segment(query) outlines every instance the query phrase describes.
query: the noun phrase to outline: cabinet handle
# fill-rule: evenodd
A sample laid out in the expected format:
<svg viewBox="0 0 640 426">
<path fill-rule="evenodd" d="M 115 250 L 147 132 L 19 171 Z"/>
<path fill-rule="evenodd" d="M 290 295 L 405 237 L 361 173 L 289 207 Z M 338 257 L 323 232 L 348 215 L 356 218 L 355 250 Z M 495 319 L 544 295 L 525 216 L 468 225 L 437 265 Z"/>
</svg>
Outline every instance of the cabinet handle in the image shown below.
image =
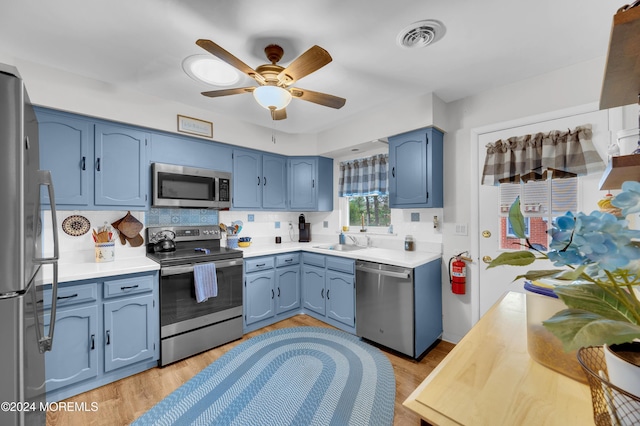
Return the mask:
<svg viewBox="0 0 640 426">
<path fill-rule="evenodd" d="M 108 329 L 106 332 L 106 345 L 109 345 L 110 343 L 110 332 Z"/>
<path fill-rule="evenodd" d="M 324 287 L 321 291 L 321 298 L 325 299 L 324 298 Z"/>
<path fill-rule="evenodd" d="M 258 175 L 257 180 L 257 184 L 259 187 L 261 180 L 259 176 Z"/>
<path fill-rule="evenodd" d="M 278 287 L 278 297 L 280 297 L 280 287 Z"/>
<path fill-rule="evenodd" d="M 393 167 L 392 170 L 392 177 L 396 178 L 395 177 L 395 167 Z"/>
<path fill-rule="evenodd" d="M 91 337 L 91 350 L 94 350 L 95 348 L 95 334 L 92 334 Z"/>
<path fill-rule="evenodd" d="M 264 263 L 260 264 L 256 264 L 256 267 L 263 267 L 267 265 Z"/>
<path fill-rule="evenodd" d="M 86 170 L 86 158 L 87 157 L 83 156 L 81 162 L 81 170 L 84 171 Z"/>
<path fill-rule="evenodd" d="M 328 288 L 327 291 L 327 300 L 329 300 L 330 299 L 329 294 L 330 290 Z"/>
<path fill-rule="evenodd" d="M 70 299 L 78 296 L 77 292 L 76 294 L 71 295 L 67 296 L 58 296 L 57 299 L 58 300 Z"/>
<path fill-rule="evenodd" d="M 289 263 L 293 261 L 293 259 L 291 258 L 289 259 L 285 259 L 284 262 Z"/>
<path fill-rule="evenodd" d="M 100 160 L 100 158 L 97 158 L 96 165 L 96 169 L 98 172 L 101 171 Z"/>
<path fill-rule="evenodd" d="M 135 285 L 131 286 L 122 286 L 121 289 L 123 291 L 131 289 L 137 288 L 140 286 L 138 285 Z"/>
<path fill-rule="evenodd" d="M 266 177 L 263 177 L 263 186 L 266 186 L 267 182 L 266 181 Z"/>
<path fill-rule="evenodd" d="M 315 188 L 315 179 L 313 179 L 312 182 L 312 188 Z"/>
<path fill-rule="evenodd" d="M 271 289 L 272 293 L 272 299 L 274 299 L 275 295 L 274 291 L 275 290 Z"/>
</svg>

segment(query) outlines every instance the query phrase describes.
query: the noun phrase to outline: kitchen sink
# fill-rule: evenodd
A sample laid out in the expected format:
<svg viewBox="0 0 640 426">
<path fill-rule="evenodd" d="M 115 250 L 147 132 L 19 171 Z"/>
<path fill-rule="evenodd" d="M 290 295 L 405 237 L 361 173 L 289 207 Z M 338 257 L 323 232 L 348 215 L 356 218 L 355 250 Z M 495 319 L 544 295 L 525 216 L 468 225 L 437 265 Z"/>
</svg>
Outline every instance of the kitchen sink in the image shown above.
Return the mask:
<svg viewBox="0 0 640 426">
<path fill-rule="evenodd" d="M 364 249 L 365 247 L 358 246 L 354 245 L 340 244 L 332 244 L 330 245 L 326 245 L 314 246 L 314 248 L 325 249 L 325 250 L 344 251 L 352 251 Z"/>
</svg>

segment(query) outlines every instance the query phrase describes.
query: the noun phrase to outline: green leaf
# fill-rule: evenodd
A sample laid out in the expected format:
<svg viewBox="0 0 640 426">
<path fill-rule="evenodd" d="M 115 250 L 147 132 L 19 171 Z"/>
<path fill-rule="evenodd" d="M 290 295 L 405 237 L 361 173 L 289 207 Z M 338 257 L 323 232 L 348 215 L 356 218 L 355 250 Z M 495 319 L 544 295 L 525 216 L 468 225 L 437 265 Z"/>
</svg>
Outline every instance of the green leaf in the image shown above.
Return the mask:
<svg viewBox="0 0 640 426">
<path fill-rule="evenodd" d="M 505 252 L 500 254 L 497 258 L 493 259 L 487 267 L 487 269 L 503 265 L 521 266 L 525 266 L 530 264 L 534 262 L 536 258 L 534 254 L 528 251 L 516 251 L 514 252 Z"/>
<path fill-rule="evenodd" d="M 549 319 L 543 322 L 544 327 L 546 328 L 562 341 L 564 350 L 568 352 L 572 350 L 576 350 L 582 347 L 593 346 L 598 346 L 604 344 L 615 344 L 629 342 L 636 338 L 640 338 L 640 326 L 624 321 L 617 321 L 608 319 L 596 314 L 582 310 L 576 309 L 567 309 L 557 313 Z"/>
<path fill-rule="evenodd" d="M 520 199 L 518 196 L 511 206 L 509 212 L 509 219 L 513 232 L 517 237 L 522 239 L 526 238 L 525 229 L 525 221 L 520 209 Z"/>
<path fill-rule="evenodd" d="M 521 278 L 531 280 L 535 280 L 543 278 L 554 278 L 559 274 L 565 272 L 565 270 L 557 269 L 555 270 L 537 270 L 529 271 L 522 275 L 518 275 L 514 280 L 515 281 Z"/>
<path fill-rule="evenodd" d="M 620 301 L 595 284 L 585 283 L 562 286 L 556 286 L 554 291 L 565 304 L 570 308 L 579 309 L 591 312 L 602 317 L 616 321 L 622 321 L 635 323 L 636 321 L 633 315 L 625 305 Z M 629 296 L 627 300 L 632 303 Z"/>
<path fill-rule="evenodd" d="M 557 278 L 561 280 L 565 280 L 572 281 L 579 279 L 584 271 L 586 269 L 587 265 L 583 265 L 573 270 L 565 270 L 563 274 L 559 275 Z"/>
</svg>

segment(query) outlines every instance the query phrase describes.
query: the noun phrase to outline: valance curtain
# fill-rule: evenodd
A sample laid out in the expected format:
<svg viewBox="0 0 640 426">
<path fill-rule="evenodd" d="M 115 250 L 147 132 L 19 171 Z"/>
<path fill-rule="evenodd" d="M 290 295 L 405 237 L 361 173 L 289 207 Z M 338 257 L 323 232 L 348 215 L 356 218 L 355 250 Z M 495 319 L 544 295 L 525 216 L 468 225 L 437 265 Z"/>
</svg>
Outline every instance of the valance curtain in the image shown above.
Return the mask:
<svg viewBox="0 0 640 426">
<path fill-rule="evenodd" d="M 339 197 L 352 196 L 361 196 L 387 194 L 388 190 L 388 154 L 381 154 L 374 156 L 340 163 L 339 188 Z"/>
<path fill-rule="evenodd" d="M 482 185 L 497 185 L 501 183 L 536 180 L 544 180 L 547 171 L 554 170 L 553 178 L 562 178 L 579 176 L 603 170 L 605 166 L 603 160 L 593 146 L 591 124 L 576 127 L 574 130 L 554 131 L 514 137 L 488 144 L 482 179 Z"/>
</svg>

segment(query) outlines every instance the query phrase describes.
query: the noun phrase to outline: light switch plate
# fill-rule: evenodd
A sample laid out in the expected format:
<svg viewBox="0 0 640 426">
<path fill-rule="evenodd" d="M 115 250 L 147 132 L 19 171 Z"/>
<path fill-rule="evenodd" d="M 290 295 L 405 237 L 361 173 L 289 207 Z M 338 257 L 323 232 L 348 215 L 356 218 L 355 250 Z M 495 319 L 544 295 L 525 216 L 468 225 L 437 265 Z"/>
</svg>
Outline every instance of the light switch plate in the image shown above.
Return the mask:
<svg viewBox="0 0 640 426">
<path fill-rule="evenodd" d="M 329 225 L 328 221 L 323 221 L 323 228 L 328 228 L 329 226 Z"/>
<path fill-rule="evenodd" d="M 411 221 L 414 222 L 419 222 L 420 220 L 420 213 L 418 212 L 412 212 L 411 215 Z"/>
<path fill-rule="evenodd" d="M 248 214 L 248 222 L 254 222 L 255 216 L 254 218 L 254 214 Z"/>
<path fill-rule="evenodd" d="M 278 229 L 282 226 L 281 225 L 279 221 L 276 221 L 275 224 L 275 228 Z"/>
</svg>

